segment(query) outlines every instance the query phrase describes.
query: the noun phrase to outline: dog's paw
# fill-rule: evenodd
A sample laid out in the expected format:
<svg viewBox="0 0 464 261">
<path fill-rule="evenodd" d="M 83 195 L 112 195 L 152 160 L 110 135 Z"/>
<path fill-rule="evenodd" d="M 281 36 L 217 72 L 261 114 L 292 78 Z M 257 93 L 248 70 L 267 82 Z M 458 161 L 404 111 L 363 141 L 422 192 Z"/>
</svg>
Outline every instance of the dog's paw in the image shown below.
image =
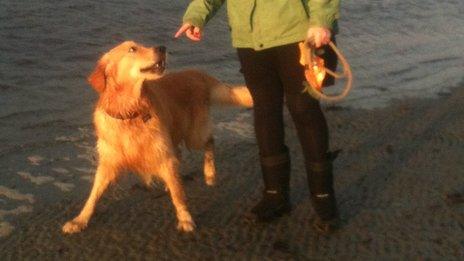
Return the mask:
<svg viewBox="0 0 464 261">
<path fill-rule="evenodd" d="M 87 223 L 71 220 L 72 221 L 68 221 L 62 228 L 62 232 L 66 234 L 71 234 L 78 233 L 85 229 L 87 225 Z"/>
<path fill-rule="evenodd" d="M 191 220 L 187 221 L 179 221 L 178 226 L 177 224 L 177 228 L 179 231 L 186 232 L 190 232 L 194 231 L 195 227 L 196 227 L 195 223 Z"/>
<path fill-rule="evenodd" d="M 214 164 L 214 162 L 211 162 L 205 161 L 204 170 L 204 175 L 205 183 L 209 186 L 214 186 L 216 183 L 216 172 Z"/>
<path fill-rule="evenodd" d="M 214 186 L 216 183 L 216 172 L 214 168 L 215 167 L 210 167 L 212 168 L 205 168 L 204 171 L 204 175 L 205 183 L 209 186 Z"/>
<path fill-rule="evenodd" d="M 186 232 L 192 232 L 195 228 L 195 224 L 191 216 L 186 207 L 187 206 L 180 206 L 178 209 L 177 213 L 177 217 L 178 223 L 177 228 L 179 231 Z"/>
<path fill-rule="evenodd" d="M 216 185 L 216 179 L 213 175 L 213 177 L 205 177 L 205 182 L 208 186 L 212 186 Z"/>
</svg>

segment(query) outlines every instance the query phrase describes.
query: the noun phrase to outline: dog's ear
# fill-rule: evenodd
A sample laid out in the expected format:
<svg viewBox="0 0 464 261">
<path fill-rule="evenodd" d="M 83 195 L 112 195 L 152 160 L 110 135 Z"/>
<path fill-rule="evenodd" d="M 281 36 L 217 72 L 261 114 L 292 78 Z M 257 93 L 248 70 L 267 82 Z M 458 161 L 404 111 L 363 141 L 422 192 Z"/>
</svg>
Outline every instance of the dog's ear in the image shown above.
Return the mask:
<svg viewBox="0 0 464 261">
<path fill-rule="evenodd" d="M 106 85 L 106 72 L 105 74 L 106 66 L 107 64 L 103 58 L 98 61 L 96 68 L 93 71 L 88 78 L 88 81 L 91 85 L 98 93 L 102 93 L 105 89 Z"/>
</svg>

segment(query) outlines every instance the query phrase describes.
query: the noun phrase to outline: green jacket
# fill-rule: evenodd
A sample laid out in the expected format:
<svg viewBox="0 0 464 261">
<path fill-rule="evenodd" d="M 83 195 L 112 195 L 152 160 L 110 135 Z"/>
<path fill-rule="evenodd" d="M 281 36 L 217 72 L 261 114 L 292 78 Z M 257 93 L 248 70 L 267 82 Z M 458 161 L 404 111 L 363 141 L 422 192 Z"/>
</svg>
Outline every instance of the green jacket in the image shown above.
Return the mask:
<svg viewBox="0 0 464 261">
<path fill-rule="evenodd" d="M 339 6 L 340 0 L 227 0 L 227 10 L 232 39 L 232 45 L 236 48 L 252 48 L 256 50 L 260 50 L 301 41 L 305 39 L 309 26 L 320 26 L 336 30 L 336 22 L 339 17 Z M 226 0 L 192 0 L 183 18 L 183 23 L 188 22 L 195 26 L 202 28 L 214 15 Z"/>
</svg>

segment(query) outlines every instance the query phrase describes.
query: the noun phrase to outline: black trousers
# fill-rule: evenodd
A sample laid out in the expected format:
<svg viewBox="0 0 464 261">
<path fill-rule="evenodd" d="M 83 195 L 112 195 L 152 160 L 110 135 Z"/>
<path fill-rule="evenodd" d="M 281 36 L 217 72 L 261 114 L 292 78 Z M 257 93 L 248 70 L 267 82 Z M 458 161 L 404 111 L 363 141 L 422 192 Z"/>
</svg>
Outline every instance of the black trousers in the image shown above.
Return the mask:
<svg viewBox="0 0 464 261">
<path fill-rule="evenodd" d="M 284 136 L 283 112 L 284 98 L 288 109 L 295 124 L 306 163 L 314 163 L 325 162 L 328 149 L 328 128 L 325 117 L 321 109 L 319 102 L 306 93 L 302 93 L 304 77 L 304 68 L 299 62 L 300 56 L 298 43 L 266 49 L 261 51 L 245 48 L 237 48 L 238 54 L 241 65 L 241 70 L 254 101 L 254 126 L 260 154 L 262 158 L 278 155 L 286 151 Z M 336 63 L 336 57 L 328 48 L 324 54 L 327 67 L 335 69 Z M 327 79 L 326 85 L 334 84 L 332 79 Z"/>
</svg>

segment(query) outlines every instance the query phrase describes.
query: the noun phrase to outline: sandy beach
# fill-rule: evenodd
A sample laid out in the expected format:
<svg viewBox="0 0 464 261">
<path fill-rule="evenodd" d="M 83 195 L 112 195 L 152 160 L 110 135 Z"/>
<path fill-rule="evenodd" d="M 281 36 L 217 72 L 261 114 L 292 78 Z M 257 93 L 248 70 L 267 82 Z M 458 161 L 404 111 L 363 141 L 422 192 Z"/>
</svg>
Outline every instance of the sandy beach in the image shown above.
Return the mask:
<svg viewBox="0 0 464 261">
<path fill-rule="evenodd" d="M 66 236 L 61 233 L 61 226 L 79 212 L 90 190 L 96 165 L 94 136 L 91 115 L 96 96 L 85 80 L 101 53 L 125 39 L 133 39 L 146 44 L 162 44 L 168 46 L 170 71 L 191 67 L 200 68 L 227 82 L 243 83 L 235 52 L 230 46 L 224 10 L 208 25 L 203 43 L 193 45 L 184 40 L 173 41 L 172 37 L 187 1 L 152 1 L 95 3 L 91 1 L 46 1 L 30 4 L 9 0 L 0 4 L 0 174 L 0 260 L 73 260 L 122 259 L 191 260 L 217 259 L 250 260 L 370 260 L 374 259 L 401 260 L 460 260 L 464 255 L 464 102 L 464 23 L 462 16 L 464 5 L 460 0 L 435 1 L 425 0 L 420 5 L 412 1 L 351 1 L 343 4 L 339 45 L 350 61 L 356 78 L 353 92 L 343 103 L 323 106 L 330 128 L 331 150 L 341 150 L 334 164 L 335 182 L 343 228 L 331 237 L 318 236 L 310 225 L 315 216 L 310 204 L 302 157 L 293 124 L 286 114 L 286 133 L 292 159 L 291 194 L 293 210 L 291 214 L 269 224 L 253 224 L 244 217 L 259 199 L 262 187 L 252 123 L 252 111 L 244 109 L 216 108 L 213 113 L 217 155 L 218 182 L 215 187 L 207 187 L 202 180 L 201 154 L 185 151 L 181 170 L 190 208 L 198 227 L 194 234 L 181 234 L 175 228 L 175 216 L 171 201 L 160 184 L 147 191 L 140 187 L 137 179 L 129 175 L 110 188 L 99 204 L 87 230 L 77 235 Z"/>
<path fill-rule="evenodd" d="M 289 259 L 373 259 L 377 257 L 388 259 L 458 259 L 464 255 L 462 234 L 464 230 L 464 181 L 462 168 L 464 156 L 464 108 L 460 106 L 464 95 L 464 89 L 456 89 L 451 95 L 434 100 L 399 101 L 385 109 L 367 110 L 345 109 L 330 107 L 326 109 L 332 132 L 332 148 L 343 149 L 335 163 L 336 185 L 343 226 L 339 232 L 331 237 L 319 237 L 309 224 L 315 215 L 310 207 L 301 155 L 291 123 L 287 124 L 288 141 L 293 161 L 291 194 L 294 209 L 291 215 L 267 225 L 249 223 L 244 216 L 260 195 L 259 167 L 248 111 L 233 111 L 238 126 L 219 120 L 215 129 L 217 136 L 219 180 L 217 187 L 207 187 L 203 182 L 199 155 L 189 153 L 183 164 L 182 171 L 192 213 L 198 224 L 198 229 L 191 235 L 180 234 L 175 229 L 175 218 L 170 200 L 161 187 L 148 191 L 139 188 L 135 179 L 125 179 L 111 188 L 99 205 L 96 213 L 87 230 L 77 235 L 67 236 L 61 235 L 60 226 L 78 212 L 90 188 L 89 182 L 94 164 L 90 151 L 93 138 L 89 128 L 74 140 L 58 141 L 47 149 L 39 148 L 33 152 L 45 156 L 38 166 L 25 159 L 6 158 L 14 167 L 21 166 L 33 173 L 42 173 L 37 169 L 49 169 L 50 181 L 41 185 L 39 189 L 29 188 L 36 196 L 29 198 L 27 193 L 17 198 L 25 210 L 36 199 L 33 210 L 9 220 L 16 229 L 11 235 L 1 239 L 0 253 L 8 259 L 18 260 L 39 258 L 48 259 L 150 258 L 171 259 Z M 74 189 L 60 193 L 53 189 L 55 180 L 75 185 Z M 46 156 L 48 149 L 62 151 L 61 155 Z M 52 197 L 52 193 L 57 194 L 54 203 L 40 198 Z"/>
</svg>

